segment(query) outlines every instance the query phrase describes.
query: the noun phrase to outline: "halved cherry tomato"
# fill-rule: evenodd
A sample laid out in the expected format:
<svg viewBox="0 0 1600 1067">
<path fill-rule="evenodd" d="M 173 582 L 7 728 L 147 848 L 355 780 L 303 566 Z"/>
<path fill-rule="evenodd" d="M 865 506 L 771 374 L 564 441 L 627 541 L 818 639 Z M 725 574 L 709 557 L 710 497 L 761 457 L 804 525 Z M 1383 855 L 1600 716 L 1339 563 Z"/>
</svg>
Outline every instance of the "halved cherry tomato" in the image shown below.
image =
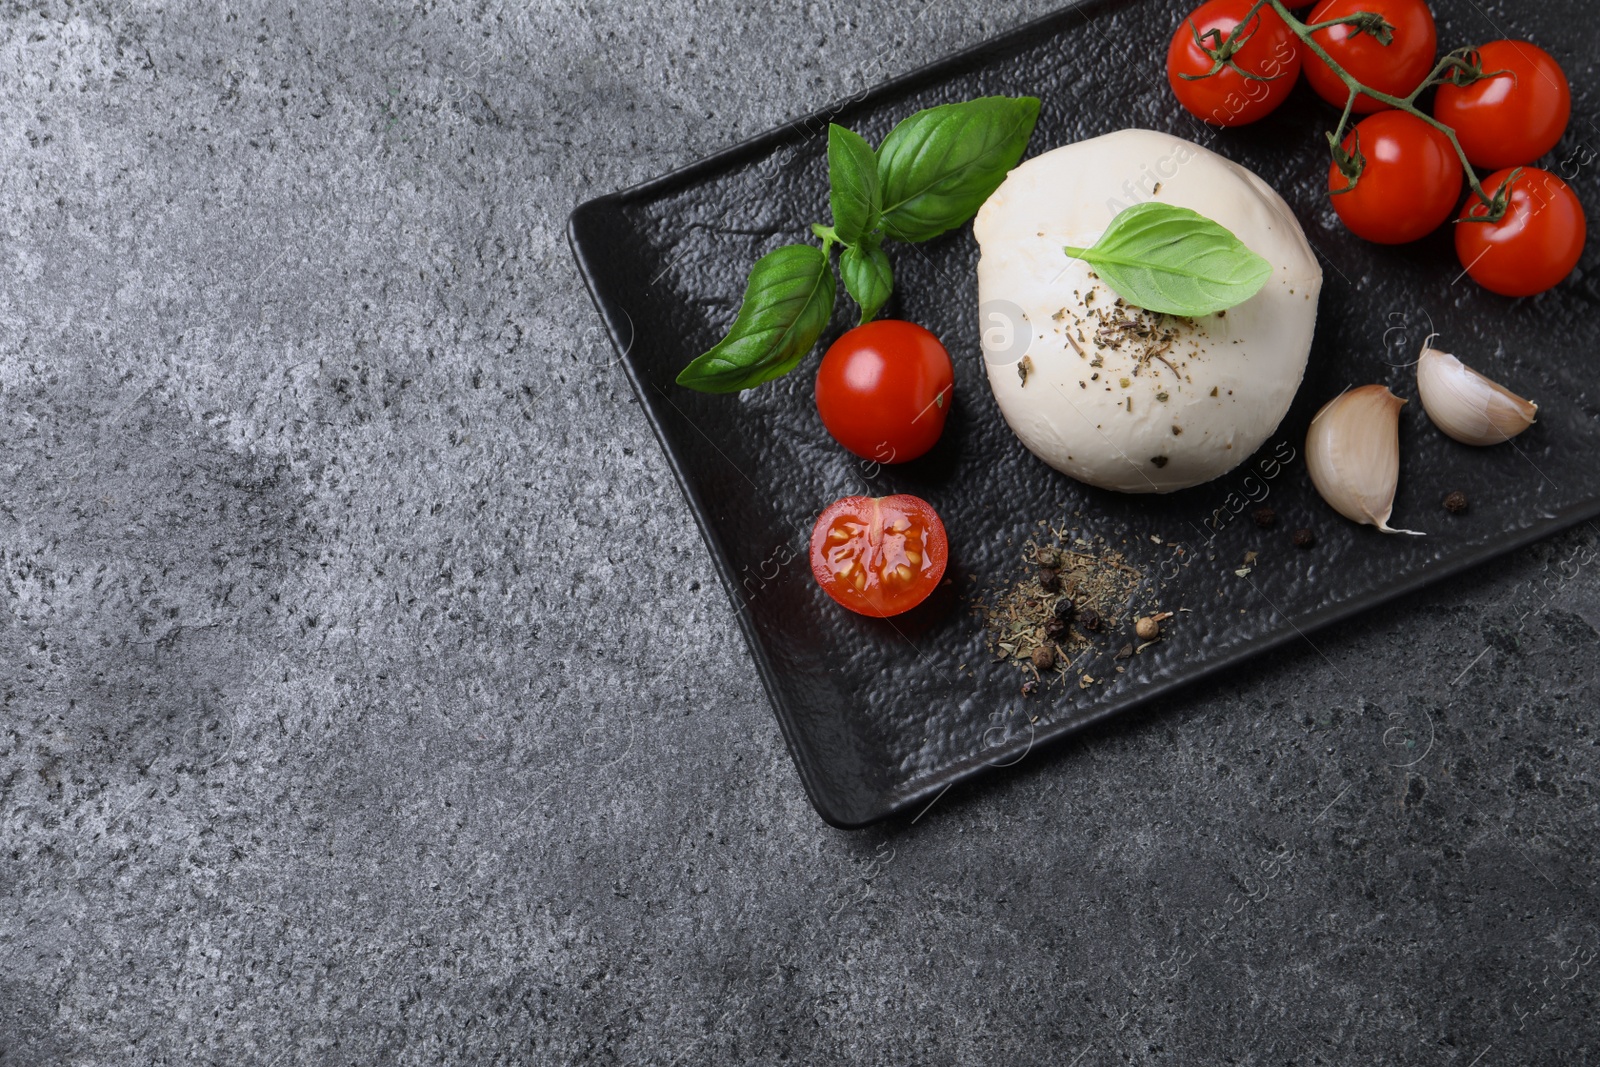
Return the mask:
<svg viewBox="0 0 1600 1067">
<path fill-rule="evenodd" d="M 1392 41 L 1385 46 L 1371 33 L 1346 23 L 1315 32 L 1311 37 L 1340 66 L 1362 84 L 1392 96 L 1407 97 L 1432 71 L 1437 51 L 1437 31 L 1433 16 L 1424 0 L 1326 0 L 1313 9 L 1305 23 L 1312 25 L 1365 12 L 1381 16 L 1393 29 Z M 1322 99 L 1343 109 L 1350 91 L 1320 57 L 1310 52 L 1303 58 L 1307 80 Z M 1365 114 L 1385 109 L 1389 106 L 1363 94 L 1356 100 L 1354 111 Z"/>
<path fill-rule="evenodd" d="M 1367 240 L 1388 245 L 1416 241 L 1441 225 L 1455 212 L 1464 178 L 1463 168 L 1446 135 L 1415 116 L 1392 109 L 1363 119 L 1345 139 L 1343 149 L 1352 154 L 1358 146 L 1365 163 L 1353 190 L 1336 162 L 1329 166 L 1329 190 L 1337 215 L 1354 234 Z"/>
<path fill-rule="evenodd" d="M 820 365 L 815 388 L 817 409 L 828 432 L 849 451 L 880 463 L 901 463 L 920 457 L 933 447 L 942 433 L 951 402 L 954 370 L 948 353 L 935 335 L 915 323 L 880 319 L 847 331 L 829 348 Z"/>
<path fill-rule="evenodd" d="M 1439 86 L 1434 105 L 1434 117 L 1454 129 L 1467 158 L 1474 166 L 1492 170 L 1531 163 L 1555 147 L 1565 130 L 1571 113 L 1570 85 L 1559 64 L 1548 53 L 1527 41 L 1498 40 L 1484 45 L 1476 51 L 1483 73 L 1502 72 L 1463 87 L 1448 83 Z"/>
<path fill-rule="evenodd" d="M 1280 16 L 1269 8 L 1263 8 L 1246 29 L 1242 44 L 1227 58 L 1229 63 L 1213 74 L 1214 56 L 1253 6 L 1252 0 L 1208 0 L 1179 25 L 1169 45 L 1166 67 L 1169 83 L 1181 104 L 1194 116 L 1215 126 L 1237 126 L 1257 121 L 1276 109 L 1291 92 L 1302 68 L 1301 45 Z"/>
<path fill-rule="evenodd" d="M 853 496 L 840 499 L 825 509 L 815 524 L 810 541 L 810 561 L 815 578 L 824 591 L 839 604 L 862 615 L 881 618 L 897 615 L 921 603 L 938 585 L 947 567 L 948 539 L 942 522 L 928 502 L 911 495 L 901 494 L 878 498 Z"/>
<path fill-rule="evenodd" d="M 1510 297 L 1531 296 L 1556 286 L 1570 274 L 1580 259 L 1586 240 L 1586 218 L 1575 192 L 1556 175 L 1537 168 L 1523 168 L 1512 189 L 1505 217 L 1496 222 L 1468 221 L 1486 216 L 1488 210 L 1476 196 L 1470 197 L 1455 227 L 1455 243 L 1459 260 L 1474 281 L 1493 292 Z M 1481 182 L 1486 193 L 1493 197 L 1513 171 L 1502 169 Z"/>
</svg>

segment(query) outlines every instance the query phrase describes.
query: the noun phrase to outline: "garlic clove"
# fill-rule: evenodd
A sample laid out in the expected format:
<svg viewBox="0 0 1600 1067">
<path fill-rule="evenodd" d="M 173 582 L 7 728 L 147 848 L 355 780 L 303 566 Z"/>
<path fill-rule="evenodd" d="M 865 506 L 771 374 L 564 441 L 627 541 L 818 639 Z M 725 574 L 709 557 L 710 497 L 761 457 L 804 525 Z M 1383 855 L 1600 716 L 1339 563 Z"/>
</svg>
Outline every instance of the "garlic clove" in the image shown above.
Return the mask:
<svg viewBox="0 0 1600 1067">
<path fill-rule="evenodd" d="M 1399 476 L 1399 414 L 1406 401 L 1394 395 L 1384 385 L 1369 385 L 1348 390 L 1324 405 L 1313 419 L 1306 440 L 1306 463 L 1314 485 L 1324 500 L 1340 514 L 1358 523 L 1372 525 L 1384 533 L 1422 535 L 1419 531 L 1393 529 L 1388 525 Z"/>
<path fill-rule="evenodd" d="M 1526 430 L 1534 420 L 1538 405 L 1521 397 L 1464 364 L 1456 356 L 1425 346 L 1417 364 L 1418 389 L 1424 409 L 1433 423 L 1448 436 L 1465 444 L 1483 446 L 1502 443 Z"/>
</svg>

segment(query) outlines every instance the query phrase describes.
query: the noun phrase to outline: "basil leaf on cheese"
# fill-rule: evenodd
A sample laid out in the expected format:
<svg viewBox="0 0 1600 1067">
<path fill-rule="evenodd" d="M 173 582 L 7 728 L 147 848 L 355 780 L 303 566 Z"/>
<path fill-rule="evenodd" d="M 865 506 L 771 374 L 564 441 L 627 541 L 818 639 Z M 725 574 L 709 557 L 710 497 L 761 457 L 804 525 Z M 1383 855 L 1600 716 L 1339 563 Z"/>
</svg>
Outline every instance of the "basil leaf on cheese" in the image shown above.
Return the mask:
<svg viewBox="0 0 1600 1067">
<path fill-rule="evenodd" d="M 1112 290 L 1129 303 L 1149 311 L 1191 317 L 1212 313 L 1239 305 L 1259 292 L 1273 273 L 1270 263 L 1244 245 L 1231 231 L 1192 210 L 1158 202 L 1143 202 L 1121 211 L 1091 248 L 1066 247 L 1067 255 L 1087 261 Z"/>
</svg>

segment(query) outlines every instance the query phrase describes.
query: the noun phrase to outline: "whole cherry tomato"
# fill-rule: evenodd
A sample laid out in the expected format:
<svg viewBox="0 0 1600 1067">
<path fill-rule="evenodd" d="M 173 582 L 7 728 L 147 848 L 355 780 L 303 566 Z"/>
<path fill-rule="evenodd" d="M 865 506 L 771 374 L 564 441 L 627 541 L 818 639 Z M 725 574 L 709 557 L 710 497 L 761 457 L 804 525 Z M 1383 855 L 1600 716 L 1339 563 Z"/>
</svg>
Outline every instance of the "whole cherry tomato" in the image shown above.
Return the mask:
<svg viewBox="0 0 1600 1067">
<path fill-rule="evenodd" d="M 903 613 L 925 600 L 943 578 L 948 559 L 948 539 L 944 526 L 931 505 L 918 497 L 904 494 L 877 498 L 853 496 L 838 500 L 822 512 L 814 527 L 810 542 L 810 559 L 813 575 L 825 593 L 841 605 L 861 615 L 883 618 Z"/>
<path fill-rule="evenodd" d="M 820 365 L 815 388 L 817 408 L 826 429 L 841 445 L 857 455 L 883 464 L 913 460 L 930 450 L 941 435 L 950 406 L 953 384 L 953 367 L 947 351 L 931 332 L 910 322 L 879 319 L 847 331 L 828 350 Z"/>
<path fill-rule="evenodd" d="M 1390 109 L 1365 118 L 1346 136 L 1342 147 L 1347 154 L 1359 151 L 1365 162 L 1353 189 L 1336 162 L 1329 165 L 1330 198 L 1340 219 L 1356 235 L 1376 243 L 1397 244 L 1418 240 L 1441 225 L 1455 212 L 1464 178 L 1463 168 L 1446 135 L 1418 117 Z"/>
<path fill-rule="evenodd" d="M 1222 47 L 1252 6 L 1251 0 L 1208 0 L 1179 25 L 1170 43 L 1166 66 L 1169 83 L 1181 104 L 1196 117 L 1217 126 L 1235 126 L 1255 122 L 1277 108 L 1292 91 L 1302 67 L 1302 47 L 1281 17 L 1270 8 L 1264 8 L 1251 21 L 1232 50 L 1223 55 Z M 1226 63 L 1212 75 L 1220 54 Z"/>
<path fill-rule="evenodd" d="M 1476 196 L 1470 197 L 1455 227 L 1456 251 L 1465 271 L 1484 288 L 1508 297 L 1530 296 L 1554 287 L 1570 274 L 1579 261 L 1586 241 L 1586 218 L 1576 195 L 1557 175 L 1532 167 L 1522 169 L 1511 189 L 1507 211 L 1498 222 L 1470 221 L 1487 217 L 1488 209 Z M 1501 170 L 1481 182 L 1486 193 L 1493 197 L 1514 170 Z"/>
<path fill-rule="evenodd" d="M 1437 49 L 1437 33 L 1433 16 L 1424 0 L 1326 0 L 1313 9 L 1306 21 L 1308 26 L 1365 12 L 1377 15 L 1392 27 L 1392 41 L 1385 46 L 1373 32 L 1346 23 L 1315 32 L 1312 37 L 1340 67 L 1362 84 L 1392 96 L 1405 97 L 1420 85 L 1433 70 Z M 1347 104 L 1349 89 L 1320 57 L 1308 51 L 1303 63 L 1308 81 L 1321 98 L 1341 108 Z M 1363 94 L 1355 102 L 1355 112 L 1366 114 L 1385 109 L 1389 106 Z"/>
<path fill-rule="evenodd" d="M 1475 166 L 1493 170 L 1531 163 L 1555 147 L 1566 128 L 1571 112 L 1571 89 L 1562 68 L 1548 53 L 1527 41 L 1494 40 L 1476 50 L 1477 62 L 1487 77 L 1462 87 L 1449 83 L 1439 85 L 1434 106 L 1435 118 L 1453 128 L 1469 161 Z"/>
</svg>

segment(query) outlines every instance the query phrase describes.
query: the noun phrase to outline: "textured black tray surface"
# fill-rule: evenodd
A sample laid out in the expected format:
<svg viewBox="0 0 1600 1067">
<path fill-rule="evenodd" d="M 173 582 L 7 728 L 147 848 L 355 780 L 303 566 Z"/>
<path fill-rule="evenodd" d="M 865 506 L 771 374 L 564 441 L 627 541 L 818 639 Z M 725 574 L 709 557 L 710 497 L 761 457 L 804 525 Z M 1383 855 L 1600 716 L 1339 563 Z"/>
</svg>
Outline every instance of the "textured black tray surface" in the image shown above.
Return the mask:
<svg viewBox="0 0 1600 1067">
<path fill-rule="evenodd" d="M 1168 36 L 1188 5 L 1111 0 L 1072 6 L 999 39 L 647 185 L 585 203 L 572 216 L 570 236 L 588 285 L 691 504 L 733 601 L 809 796 L 828 822 L 851 828 L 922 804 L 957 780 L 1018 760 L 1033 747 L 1600 513 L 1600 408 L 1593 354 L 1600 346 L 1593 242 L 1573 280 L 1535 300 L 1504 301 L 1460 278 L 1447 231 L 1400 250 L 1366 245 L 1343 232 L 1324 196 L 1326 160 L 1319 133 L 1337 118 L 1302 85 L 1284 108 L 1253 128 L 1211 132 L 1187 117 L 1171 97 L 1160 68 Z M 1325 281 L 1311 365 L 1293 410 L 1258 455 L 1214 483 L 1165 497 L 1126 497 L 1090 489 L 1053 472 L 1025 451 L 1003 424 L 986 385 L 977 339 L 976 246 L 968 228 L 923 245 L 893 247 L 897 294 L 883 314 L 923 323 L 944 339 L 956 364 L 956 402 L 940 445 L 916 463 L 874 469 L 842 451 L 823 430 L 811 399 L 817 354 L 786 378 L 738 396 L 704 396 L 672 384 L 681 365 L 715 342 L 732 318 L 749 264 L 774 246 L 805 239 L 809 222 L 826 219 L 825 126 L 832 118 L 877 140 L 914 109 L 991 93 L 1038 95 L 1044 102 L 1031 153 L 1132 125 L 1182 134 L 1254 169 L 1289 200 L 1324 266 Z M 1162 608 L 1182 611 L 1165 641 L 1113 670 L 1119 634 L 1081 668 L 1102 681 L 1086 690 L 1061 682 L 1025 699 L 1017 666 L 994 661 L 973 605 L 1024 574 L 1020 546 L 1046 522 L 1113 544 L 1157 583 Z M 911 492 L 935 503 L 951 534 L 950 582 L 924 606 L 887 624 L 841 611 L 814 586 L 804 556 L 814 515 L 840 495 Z M 1298 454 L 1311 414 L 1343 387 L 1382 382 L 1407 399 L 1395 524 L 1427 531 L 1427 538 L 1388 537 L 1341 520 L 1316 499 Z M 1511 446 L 1477 450 L 1451 442 L 1426 423 L 1407 367 L 1431 324 L 1442 346 L 1541 403 L 1539 422 Z M 1539 41 L 1563 63 L 1575 90 L 1569 134 L 1544 165 L 1567 176 L 1592 207 L 1595 79 L 1600 27 L 1576 2 L 1521 6 L 1505 31 Z M 1444 48 L 1482 34 L 1473 0 L 1435 2 Z M 1439 499 L 1458 487 L 1474 502 L 1468 515 L 1447 516 Z M 1276 529 L 1258 530 L 1248 515 L 1262 497 L 1279 513 Z M 1320 541 L 1309 553 L 1290 546 L 1290 530 L 1310 525 Z M 849 326 L 854 307 L 842 298 L 826 342 Z M 1258 553 L 1246 578 L 1237 574 L 1248 551 Z"/>
</svg>

